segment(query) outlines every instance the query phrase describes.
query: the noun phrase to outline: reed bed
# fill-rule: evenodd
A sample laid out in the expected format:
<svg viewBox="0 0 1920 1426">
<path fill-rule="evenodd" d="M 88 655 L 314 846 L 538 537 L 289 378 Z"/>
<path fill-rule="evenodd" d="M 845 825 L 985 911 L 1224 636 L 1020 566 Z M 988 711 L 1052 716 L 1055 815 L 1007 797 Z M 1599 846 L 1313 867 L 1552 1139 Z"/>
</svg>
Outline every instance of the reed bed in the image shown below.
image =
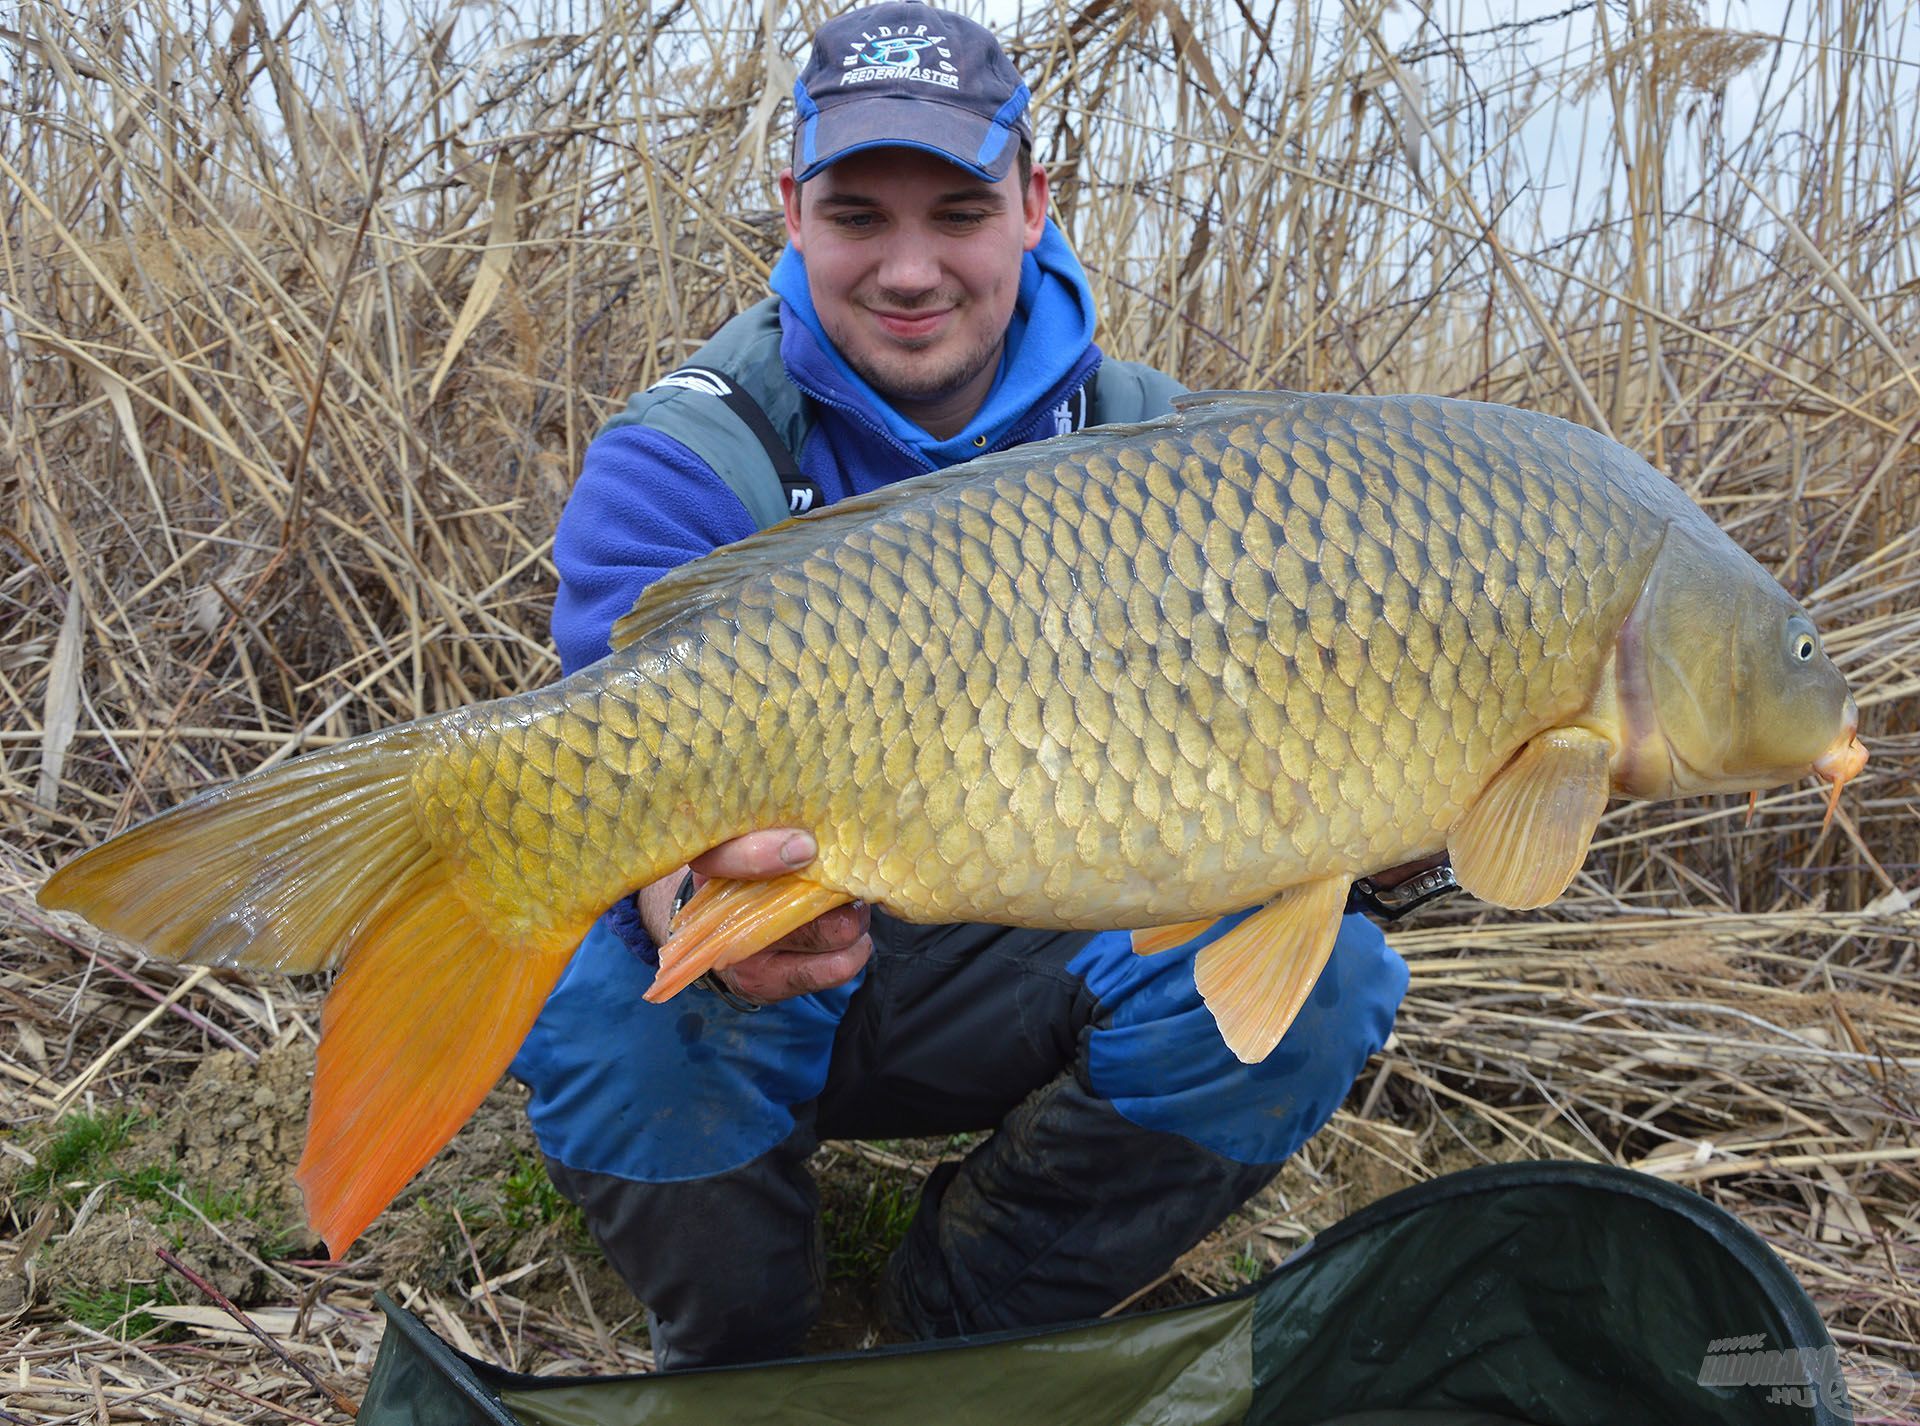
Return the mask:
<svg viewBox="0 0 1920 1426">
<path fill-rule="evenodd" d="M 191 1177 L 134 1179 L 110 1136 L 190 1155 L 195 1117 L 238 1084 L 228 1130 L 273 1195 L 286 1187 L 268 1071 L 300 1078 L 321 989 L 164 966 L 33 907 L 33 890 L 59 860 L 206 785 L 365 730 L 550 679 L 548 537 L 595 425 L 762 290 L 782 237 L 774 193 L 803 36 L 829 11 L 718 0 L 473 8 L 131 1 L 19 8 L 0 37 L 9 75 L 0 116 L 0 545 L 0 939 L 0 1106 L 0 1419 L 327 1420 L 339 1409 L 292 1362 L 352 1397 L 372 1360 L 371 1288 L 394 1282 L 454 1341 L 539 1371 L 644 1367 L 633 1307 L 512 1155 L 529 1143 L 509 1089 L 435 1167 L 466 1211 L 440 1240 L 378 1226 L 343 1268 L 258 1230 L 264 1199 L 229 1218 Z M 1438 392 L 1524 404 L 1601 427 L 1655 460 L 1811 607 L 1858 696 L 1873 759 L 1827 830 L 1814 786 L 1771 793 L 1757 812 L 1717 801 L 1615 809 L 1573 894 L 1524 919 L 1455 906 L 1395 934 L 1415 973 L 1396 1037 L 1335 1122 L 1260 1199 L 1143 1299 L 1168 1300 L 1233 1284 L 1380 1192 L 1476 1161 L 1548 1156 L 1628 1164 L 1687 1183 L 1736 1212 L 1793 1264 L 1846 1350 L 1865 1420 L 1910 1420 L 1920 1359 L 1920 997 L 1914 990 L 1920 857 L 1920 141 L 1913 23 L 1897 6 L 1812 6 L 1784 36 L 1725 29 L 1689 0 L 1572 8 L 1584 39 L 1549 53 L 1536 26 L 1434 11 L 1418 26 L 1374 0 L 1030 3 L 995 18 L 1038 94 L 1038 153 L 1100 301 L 1106 350 L 1171 369 L 1193 386 Z M 823 1150 L 831 1197 L 910 1189 L 940 1145 Z M 112 1217 L 125 1243 L 126 1311 L 102 1317 L 60 1274 Z M 270 1353 L 149 1255 L 155 1237 L 203 1264 L 280 1345 Z M 1540 126 L 1581 159 L 1565 182 L 1546 172 Z M 102 1125 L 99 1151 L 67 1153 L 76 1125 Z"/>
</svg>

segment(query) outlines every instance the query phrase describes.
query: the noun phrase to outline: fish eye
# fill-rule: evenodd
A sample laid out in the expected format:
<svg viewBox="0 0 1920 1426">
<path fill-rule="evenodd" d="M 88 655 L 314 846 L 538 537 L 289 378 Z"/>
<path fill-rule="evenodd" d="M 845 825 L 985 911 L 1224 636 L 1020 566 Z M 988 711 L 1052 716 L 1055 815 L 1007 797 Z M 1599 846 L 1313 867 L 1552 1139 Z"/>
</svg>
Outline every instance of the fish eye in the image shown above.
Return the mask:
<svg viewBox="0 0 1920 1426">
<path fill-rule="evenodd" d="M 1787 622 L 1786 631 L 1787 647 L 1791 657 L 1796 661 L 1803 663 L 1811 661 L 1820 647 L 1811 622 L 1797 615 Z"/>
</svg>

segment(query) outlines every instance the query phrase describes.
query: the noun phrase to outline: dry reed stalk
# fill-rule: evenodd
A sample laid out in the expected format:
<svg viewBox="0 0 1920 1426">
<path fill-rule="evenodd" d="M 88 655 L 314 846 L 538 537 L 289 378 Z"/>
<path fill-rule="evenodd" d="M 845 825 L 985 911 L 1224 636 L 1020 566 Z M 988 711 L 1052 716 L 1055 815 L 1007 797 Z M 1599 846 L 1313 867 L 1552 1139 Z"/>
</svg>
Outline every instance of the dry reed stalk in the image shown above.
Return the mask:
<svg viewBox="0 0 1920 1426">
<path fill-rule="evenodd" d="M 1530 48 L 1545 31 L 1440 8 L 1404 42 L 1380 6 L 1045 0 L 1008 28 L 1039 101 L 1038 153 L 1099 300 L 1105 349 L 1172 368 L 1192 385 L 1440 392 L 1516 402 L 1606 426 L 1651 455 L 1812 606 L 1859 695 L 1874 761 L 1825 833 L 1813 788 L 1770 794 L 1752 825 L 1721 803 L 1615 809 L 1572 896 L 1524 921 L 1457 908 L 1395 936 L 1416 973 L 1396 1038 L 1344 1112 L 1253 1213 L 1185 1259 L 1157 1298 L 1223 1287 L 1379 1191 L 1479 1159 L 1551 1154 L 1634 1165 L 1693 1185 L 1755 1226 L 1795 1266 L 1850 1353 L 1888 1369 L 1920 1370 L 1920 1105 L 1915 888 L 1920 885 L 1920 355 L 1915 352 L 1920 124 L 1898 7 L 1813 7 L 1779 40 L 1712 31 L 1691 5 L 1593 9 L 1593 41 L 1557 56 Z M 136 0 L 115 8 L 22 7 L 7 48 L 15 102 L 0 115 L 0 443 L 0 708 L 0 905 L 5 905 L 0 1152 L 18 1164 L 63 1108 L 164 1103 L 215 1049 L 265 1061 L 314 1037 L 317 987 L 240 983 L 139 960 L 31 910 L 40 877 L 73 850 L 202 786 L 361 731 L 550 678 L 548 535 L 596 423 L 760 293 L 781 236 L 772 188 L 786 112 L 773 106 L 820 5 L 789 13 L 736 0 L 671 0 L 586 18 L 558 0 L 435 22 L 321 0 L 194 12 Z M 406 1297 L 455 1341 L 504 1342 L 538 1370 L 641 1369 L 630 1300 L 595 1293 L 573 1258 L 489 1266 L 477 1242 L 457 1256 L 458 1291 L 419 1283 L 417 1258 L 379 1237 L 347 1270 L 269 1263 L 303 1298 L 254 1319 L 333 1380 L 359 1381 L 371 1359 L 373 1282 L 412 1276 Z M 0 1410 L 200 1421 L 312 1419 L 300 1380 L 267 1355 L 214 1336 L 123 1342 L 72 1324 L 43 1282 L 19 1305 L 0 1297 Z M 80 1205 L 12 1206 L 0 1250 L 22 1264 L 82 1233 L 105 1188 L 91 1183 Z M 1593 124 L 1571 187 L 1549 191 L 1534 132 Z M 870 1148 L 835 1153 L 828 1175 L 924 1174 L 930 1156 Z M 1758 76 L 1759 119 L 1730 122 L 1726 85 Z"/>
</svg>

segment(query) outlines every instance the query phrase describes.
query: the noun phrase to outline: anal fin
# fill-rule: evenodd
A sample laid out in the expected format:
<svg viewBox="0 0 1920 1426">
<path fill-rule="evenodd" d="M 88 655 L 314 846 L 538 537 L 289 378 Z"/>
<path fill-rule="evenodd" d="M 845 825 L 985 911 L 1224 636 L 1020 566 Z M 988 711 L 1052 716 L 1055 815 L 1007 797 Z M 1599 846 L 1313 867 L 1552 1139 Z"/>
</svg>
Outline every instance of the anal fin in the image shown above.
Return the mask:
<svg viewBox="0 0 1920 1426">
<path fill-rule="evenodd" d="M 1184 944 L 1205 932 L 1217 918 L 1206 918 L 1198 920 L 1152 928 L 1135 930 L 1131 934 L 1131 947 L 1135 954 L 1144 955 L 1158 954 Z"/>
<path fill-rule="evenodd" d="M 1486 902 L 1511 909 L 1532 909 L 1549 904 L 1563 893 L 1581 868 L 1610 791 L 1611 743 L 1587 729 L 1566 727 L 1538 734 L 1497 774 L 1449 833 L 1448 844 L 1455 875 L 1463 888 Z"/>
<path fill-rule="evenodd" d="M 654 982 L 642 998 L 655 1004 L 666 1000 L 710 970 L 730 965 L 756 953 L 815 918 L 854 899 L 850 894 L 830 889 L 796 872 L 766 881 L 715 879 L 705 882 L 682 911 L 667 941 L 660 948 L 660 966 Z"/>
<path fill-rule="evenodd" d="M 1276 899 L 1199 952 L 1195 964 L 1195 982 L 1228 1047 L 1244 1064 L 1263 1061 L 1279 1042 L 1305 1002 L 1326 963 L 1342 923 L 1350 878 L 1336 875 L 1287 888 Z"/>
</svg>

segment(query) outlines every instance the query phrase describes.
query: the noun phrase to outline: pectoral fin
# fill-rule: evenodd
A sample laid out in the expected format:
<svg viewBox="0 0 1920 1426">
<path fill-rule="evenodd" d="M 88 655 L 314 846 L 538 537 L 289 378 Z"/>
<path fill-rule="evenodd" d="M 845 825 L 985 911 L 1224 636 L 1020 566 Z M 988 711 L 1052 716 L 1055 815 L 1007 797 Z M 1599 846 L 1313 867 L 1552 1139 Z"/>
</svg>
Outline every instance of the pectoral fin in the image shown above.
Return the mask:
<svg viewBox="0 0 1920 1426">
<path fill-rule="evenodd" d="M 660 948 L 660 965 L 654 982 L 642 998 L 654 1003 L 662 1002 L 713 968 L 728 966 L 756 953 L 815 918 L 855 898 L 823 886 L 797 873 L 763 881 L 742 881 L 717 878 L 704 883 L 682 911 L 668 940 Z"/>
<path fill-rule="evenodd" d="M 1131 948 L 1138 955 L 1153 955 L 1182 945 L 1200 935 L 1214 923 L 1213 918 L 1132 931 Z"/>
<path fill-rule="evenodd" d="M 1456 878 L 1467 891 L 1487 902 L 1511 909 L 1533 909 L 1550 903 L 1566 889 L 1582 865 L 1609 794 L 1611 745 L 1601 736 L 1580 728 L 1558 728 L 1536 736 L 1497 774 L 1448 835 L 1449 850 Z"/>
<path fill-rule="evenodd" d="M 1243 1063 L 1263 1061 L 1276 1046 L 1306 1000 L 1327 961 L 1341 925 L 1349 882 L 1347 877 L 1329 877 L 1288 888 L 1279 897 L 1199 952 L 1195 964 L 1195 981 L 1227 1045 Z"/>
</svg>

